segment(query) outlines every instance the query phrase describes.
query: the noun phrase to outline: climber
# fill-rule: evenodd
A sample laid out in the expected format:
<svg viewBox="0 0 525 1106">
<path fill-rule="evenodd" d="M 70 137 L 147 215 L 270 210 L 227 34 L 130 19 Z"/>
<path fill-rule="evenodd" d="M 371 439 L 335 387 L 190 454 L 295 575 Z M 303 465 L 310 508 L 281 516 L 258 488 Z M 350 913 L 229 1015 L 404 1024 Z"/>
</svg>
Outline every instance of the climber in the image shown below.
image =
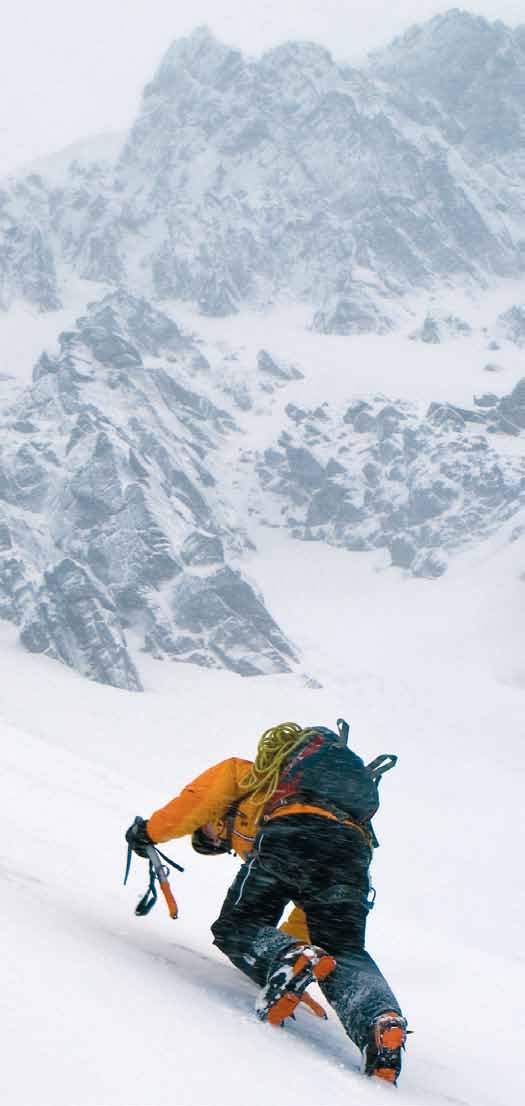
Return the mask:
<svg viewBox="0 0 525 1106">
<path fill-rule="evenodd" d="M 396 757 L 380 756 L 367 767 L 347 746 L 348 724 L 339 719 L 337 733 L 322 726 L 302 727 L 288 722 L 269 729 L 261 737 L 254 762 L 233 757 L 210 768 L 182 790 L 181 794 L 144 821 L 136 820 L 125 835 L 129 845 L 141 856 L 147 846 L 190 834 L 195 850 L 210 856 L 234 849 L 244 860 L 212 929 L 215 944 L 261 988 L 255 1007 L 260 1018 L 276 1025 L 292 1014 L 310 983 L 317 980 L 348 1034 L 362 1052 L 364 1073 L 395 1083 L 399 1075 L 407 1025 L 393 992 L 364 947 L 367 913 L 371 910 L 369 868 L 376 839 L 370 822 L 379 805 L 378 784 L 382 774 L 395 764 Z M 289 900 L 297 907 L 283 928 L 276 928 Z"/>
</svg>

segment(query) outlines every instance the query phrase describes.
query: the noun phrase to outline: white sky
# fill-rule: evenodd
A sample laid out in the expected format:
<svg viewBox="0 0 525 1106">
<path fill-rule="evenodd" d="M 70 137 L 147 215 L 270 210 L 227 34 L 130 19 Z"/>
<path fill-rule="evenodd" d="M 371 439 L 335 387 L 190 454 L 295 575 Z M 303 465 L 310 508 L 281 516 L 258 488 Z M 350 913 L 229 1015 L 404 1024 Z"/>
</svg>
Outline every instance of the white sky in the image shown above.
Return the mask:
<svg viewBox="0 0 525 1106">
<path fill-rule="evenodd" d="M 0 47 L 0 177 L 17 166 L 95 133 L 127 129 L 139 105 L 141 91 L 172 40 L 206 22 L 219 37 L 254 54 L 292 37 L 315 40 L 327 46 L 339 58 L 358 60 L 370 49 L 383 44 L 414 22 L 419 22 L 453 5 L 437 0 L 351 0 L 87 0 L 7 0 L 3 8 Z M 512 26 L 525 21 L 525 0 L 468 0 L 460 6 L 490 19 L 500 18 Z"/>
</svg>

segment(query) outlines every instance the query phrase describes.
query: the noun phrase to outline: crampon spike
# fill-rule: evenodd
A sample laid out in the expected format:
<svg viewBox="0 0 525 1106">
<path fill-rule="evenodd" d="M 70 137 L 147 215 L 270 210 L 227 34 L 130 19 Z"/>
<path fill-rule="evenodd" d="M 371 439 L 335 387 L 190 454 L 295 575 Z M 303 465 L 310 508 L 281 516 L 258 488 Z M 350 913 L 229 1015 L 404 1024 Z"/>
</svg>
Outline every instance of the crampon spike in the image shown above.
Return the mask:
<svg viewBox="0 0 525 1106">
<path fill-rule="evenodd" d="M 308 1008 L 312 1014 L 321 1019 L 327 1020 L 328 1016 L 324 1007 L 310 996 L 308 992 L 304 992 L 299 1001 Z"/>
</svg>

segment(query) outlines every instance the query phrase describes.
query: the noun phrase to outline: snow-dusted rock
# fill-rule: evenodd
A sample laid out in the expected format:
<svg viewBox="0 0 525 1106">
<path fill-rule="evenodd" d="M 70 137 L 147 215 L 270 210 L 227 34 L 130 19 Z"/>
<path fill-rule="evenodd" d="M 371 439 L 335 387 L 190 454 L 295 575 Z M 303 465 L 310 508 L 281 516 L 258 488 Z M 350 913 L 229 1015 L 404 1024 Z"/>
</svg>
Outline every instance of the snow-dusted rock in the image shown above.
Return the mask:
<svg viewBox="0 0 525 1106">
<path fill-rule="evenodd" d="M 288 526 L 295 538 L 324 541 L 352 550 L 387 548 L 393 564 L 422 577 L 437 578 L 446 570 L 447 552 L 476 540 L 493 531 L 518 512 L 525 502 L 525 470 L 522 459 L 498 454 L 487 438 L 487 430 L 503 430 L 504 420 L 514 418 L 525 427 L 524 389 L 519 385 L 510 396 L 489 409 L 470 409 L 434 403 L 424 419 L 407 403 L 387 403 L 383 397 L 353 402 L 342 415 L 332 407 L 324 408 L 322 420 L 313 412 L 287 408 L 291 429 L 280 437 L 276 448 L 269 448 L 255 461 L 262 492 L 256 508 L 263 519 Z"/>
<path fill-rule="evenodd" d="M 271 417 L 283 408 L 276 390 L 300 379 L 300 370 L 273 353 L 271 334 L 251 365 L 233 350 L 218 363 L 218 344 L 206 362 L 199 345 L 151 302 L 151 297 L 191 300 L 204 315 L 225 315 L 278 300 L 305 302 L 313 330 L 340 335 L 389 332 L 406 307 L 406 294 L 423 287 L 431 309 L 410 337 L 434 344 L 470 334 L 468 323 L 433 306 L 438 285 L 481 283 L 524 273 L 524 186 L 522 89 L 525 78 L 525 41 L 521 33 L 454 10 L 412 30 L 372 59 L 365 72 L 338 64 L 327 51 L 310 43 L 288 43 L 254 60 L 222 44 L 205 27 L 172 45 L 145 91 L 140 111 L 116 163 L 75 163 L 56 180 L 32 173 L 0 191 L 0 308 L 22 298 L 42 312 L 60 307 L 60 290 L 72 274 L 102 284 L 104 290 L 35 365 L 32 385 L 0 415 L 0 616 L 18 623 L 26 647 L 60 659 L 90 677 L 128 688 L 140 687 L 140 652 L 247 674 L 287 671 L 295 658 L 290 645 L 240 568 L 239 554 L 250 544 L 242 525 L 252 514 L 273 527 L 284 525 L 299 540 L 325 541 L 352 551 L 386 549 L 394 566 L 419 577 L 438 579 L 452 550 L 491 533 L 516 515 L 524 500 L 524 468 L 516 450 L 498 451 L 498 435 L 525 431 L 525 395 L 523 381 L 507 396 L 481 395 L 471 408 L 437 401 L 424 414 L 407 403 L 372 395 L 308 409 L 301 387 L 286 408 L 287 424 L 247 443 L 237 437 L 252 411 Z M 489 349 L 508 341 L 525 346 L 525 309 L 516 305 L 499 317 Z M 228 497 L 236 487 L 247 517 L 239 518 Z"/>
<path fill-rule="evenodd" d="M 85 569 L 71 558 L 65 558 L 54 567 L 44 572 L 41 586 L 35 592 L 33 601 L 27 605 L 22 624 L 20 639 L 29 651 L 48 655 L 64 662 L 84 675 L 103 683 L 135 691 L 142 689 L 139 673 L 129 655 L 123 631 L 115 608 L 102 589 L 98 587 Z"/>
<path fill-rule="evenodd" d="M 207 576 L 184 576 L 179 580 L 173 593 L 173 611 L 177 624 L 193 641 L 193 649 L 199 648 L 214 659 L 216 664 L 248 676 L 289 670 L 289 662 L 294 659 L 294 654 L 261 602 L 237 571 L 225 566 Z"/>
<path fill-rule="evenodd" d="M 224 563 L 224 549 L 222 541 L 215 535 L 196 531 L 191 533 L 182 546 L 180 555 L 184 563 L 188 565 L 215 565 Z"/>
<path fill-rule="evenodd" d="M 378 306 L 371 295 L 361 288 L 355 286 L 344 295 L 340 296 L 336 294 L 323 309 L 315 313 L 312 325 L 314 329 L 326 334 L 335 334 L 346 335 L 370 333 L 387 334 L 393 327 L 393 322 Z"/>
<path fill-rule="evenodd" d="M 478 396 L 474 396 L 474 404 L 479 407 L 484 408 L 492 408 L 498 405 L 498 397 L 493 393 L 484 393 Z"/>
<path fill-rule="evenodd" d="M 471 328 L 467 322 L 456 316 L 437 317 L 432 314 L 427 314 L 421 327 L 410 334 L 411 340 L 418 340 L 428 344 L 439 344 L 450 338 L 471 336 Z"/>
<path fill-rule="evenodd" d="M 34 383 L 4 415 L 0 453 L 0 614 L 19 623 L 24 645 L 59 659 L 96 680 L 131 689 L 140 688 L 139 662 L 131 655 L 128 634 L 154 654 L 250 674 L 288 671 L 295 653 L 252 588 L 227 562 L 247 542 L 234 516 L 227 524 L 213 467 L 218 448 L 236 428 L 231 415 L 188 386 L 194 372 L 196 345 L 168 318 L 152 306 L 119 290 L 90 305 L 73 330 L 61 335 L 57 354 L 44 353 L 35 366 Z M 176 351 L 176 361 L 168 360 L 167 351 Z"/>
<path fill-rule="evenodd" d="M 431 123 L 453 143 L 473 150 L 479 156 L 503 158 L 520 148 L 523 132 L 521 76 L 525 57 L 525 43 L 519 29 L 515 32 L 499 21 L 493 22 L 459 9 L 453 9 L 421 25 L 412 27 L 385 49 L 377 52 L 372 61 L 372 71 L 390 83 L 397 104 L 418 122 Z M 465 234 L 470 234 L 475 227 L 465 226 Z"/>
<path fill-rule="evenodd" d="M 511 432 L 518 433 L 525 430 L 525 376 L 517 384 L 509 396 L 501 398 L 497 411 L 497 415 L 501 424 L 501 428 Z"/>
<path fill-rule="evenodd" d="M 486 281 L 487 276 L 520 276 L 524 270 L 522 89 L 525 72 L 525 47 L 519 31 L 454 11 L 413 29 L 373 58 L 362 71 L 337 63 L 325 49 L 308 43 L 287 43 L 254 60 L 216 40 L 205 27 L 171 45 L 144 93 L 140 111 L 116 162 L 74 163 L 60 181 L 33 174 L 5 186 L 0 195 L 0 304 L 22 296 L 46 311 L 59 303 L 56 273 L 73 273 L 139 293 L 192 300 L 208 316 L 235 313 L 242 303 L 267 303 L 285 295 L 311 304 L 314 327 L 325 333 L 388 332 L 396 315 L 393 300 L 416 288 L 433 288 L 444 282 Z M 423 337 L 433 331 L 429 322 L 423 326 Z"/>
<path fill-rule="evenodd" d="M 521 348 L 525 347 L 525 306 L 521 305 L 515 305 L 498 316 L 497 325 L 497 331 L 499 339 L 504 339 L 513 343 Z"/>
<path fill-rule="evenodd" d="M 34 183 L 40 178 L 31 178 L 26 185 L 19 185 L 15 190 L 12 204 L 9 194 L 0 190 L 0 310 L 8 310 L 14 300 L 23 299 L 40 311 L 48 311 L 56 309 L 61 305 L 58 291 L 55 258 L 49 226 L 46 219 L 39 219 L 42 196 L 47 195 L 42 182 Z M 37 204 L 33 203 L 35 190 L 37 194 Z M 19 214 L 21 208 L 24 214 Z"/>
<path fill-rule="evenodd" d="M 302 379 L 304 374 L 295 366 L 286 364 L 275 359 L 267 350 L 262 349 L 258 352 L 257 359 L 257 369 L 259 374 L 272 384 L 283 385 L 293 380 Z"/>
</svg>

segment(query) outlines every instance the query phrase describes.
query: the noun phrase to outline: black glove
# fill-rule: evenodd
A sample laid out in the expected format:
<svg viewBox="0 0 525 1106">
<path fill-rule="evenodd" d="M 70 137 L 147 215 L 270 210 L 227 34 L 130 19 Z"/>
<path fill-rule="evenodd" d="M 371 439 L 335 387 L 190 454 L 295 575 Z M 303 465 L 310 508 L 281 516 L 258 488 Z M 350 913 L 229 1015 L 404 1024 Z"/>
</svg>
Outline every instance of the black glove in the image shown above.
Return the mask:
<svg viewBox="0 0 525 1106">
<path fill-rule="evenodd" d="M 147 858 L 146 848 L 154 844 L 148 834 L 146 827 L 147 823 L 143 818 L 136 818 L 134 822 L 125 833 L 125 838 L 128 844 L 135 853 L 143 858 Z"/>
</svg>

